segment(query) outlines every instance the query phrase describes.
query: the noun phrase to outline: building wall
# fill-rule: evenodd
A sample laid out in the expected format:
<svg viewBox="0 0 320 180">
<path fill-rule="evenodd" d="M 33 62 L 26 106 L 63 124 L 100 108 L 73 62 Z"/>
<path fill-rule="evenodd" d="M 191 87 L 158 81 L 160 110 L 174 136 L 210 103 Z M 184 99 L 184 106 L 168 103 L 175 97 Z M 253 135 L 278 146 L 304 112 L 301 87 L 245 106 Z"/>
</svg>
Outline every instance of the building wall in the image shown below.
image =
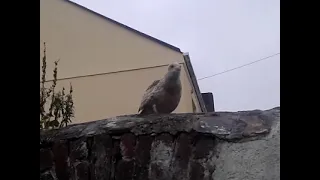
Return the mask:
<svg viewBox="0 0 320 180">
<path fill-rule="evenodd" d="M 133 114 L 137 113 L 142 97 L 146 89 L 154 80 L 162 77 L 167 72 L 167 66 L 163 66 L 161 67 L 143 69 L 134 71 L 130 71 L 93 76 L 69 79 L 62 80 L 58 82 L 57 89 L 62 89 L 64 86 L 68 92 L 69 88 L 71 82 L 74 90 L 73 95 L 75 106 L 75 114 L 74 123 L 86 122 L 120 115 Z M 174 112 L 179 113 L 188 112 L 192 112 L 192 102 L 191 89 L 184 68 L 182 68 L 181 80 L 182 82 L 182 97 L 179 105 Z M 51 81 L 46 84 L 49 86 Z"/>
<path fill-rule="evenodd" d="M 49 67 L 48 71 L 51 71 L 53 62 L 59 59 L 60 66 L 58 78 L 62 78 L 112 72 L 168 64 L 174 61 L 183 62 L 183 58 L 180 53 L 172 50 L 115 24 L 101 17 L 80 8 L 64 0 L 40 0 L 40 43 L 46 42 L 47 46 L 47 53 L 50 58 L 48 62 Z M 43 53 L 41 48 L 40 53 Z"/>
<path fill-rule="evenodd" d="M 60 59 L 58 67 L 58 82 L 57 89 L 61 89 L 63 85 L 68 89 L 70 81 L 74 89 L 74 98 L 76 109 L 75 123 L 96 120 L 119 115 L 130 114 L 136 114 L 143 94 L 152 81 L 160 78 L 167 72 L 167 65 L 173 62 L 177 62 L 184 63 L 183 54 L 172 50 L 113 23 L 101 17 L 80 8 L 64 0 L 40 0 L 40 36 L 41 42 L 40 55 L 43 56 L 43 42 L 46 42 L 47 50 L 47 80 L 51 80 L 54 61 Z M 183 94 L 180 104 L 175 112 L 193 112 L 192 98 L 195 104 L 197 113 L 201 111 L 196 97 L 191 92 L 192 87 L 185 66 L 183 66 L 181 79 L 183 87 Z"/>
</svg>

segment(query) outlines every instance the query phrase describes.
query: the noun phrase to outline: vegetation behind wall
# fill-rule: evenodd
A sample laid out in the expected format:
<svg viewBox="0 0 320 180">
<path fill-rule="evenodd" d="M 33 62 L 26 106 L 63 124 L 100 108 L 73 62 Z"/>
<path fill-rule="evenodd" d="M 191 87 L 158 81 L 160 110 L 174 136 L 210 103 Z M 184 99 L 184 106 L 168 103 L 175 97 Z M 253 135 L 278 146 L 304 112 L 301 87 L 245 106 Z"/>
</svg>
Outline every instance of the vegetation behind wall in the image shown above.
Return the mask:
<svg viewBox="0 0 320 180">
<path fill-rule="evenodd" d="M 46 87 L 46 82 L 47 84 L 46 77 L 47 59 L 46 50 L 46 45 L 44 42 L 44 47 L 42 59 L 41 75 L 40 98 L 40 129 L 46 129 L 59 128 L 67 125 L 73 121 L 71 120 L 74 116 L 74 105 L 72 95 L 73 89 L 71 83 L 69 93 L 66 93 L 64 87 L 59 91 L 56 90 L 57 80 L 58 64 L 59 60 L 54 62 L 55 66 L 53 72 L 53 78 L 52 83 L 50 87 Z"/>
</svg>

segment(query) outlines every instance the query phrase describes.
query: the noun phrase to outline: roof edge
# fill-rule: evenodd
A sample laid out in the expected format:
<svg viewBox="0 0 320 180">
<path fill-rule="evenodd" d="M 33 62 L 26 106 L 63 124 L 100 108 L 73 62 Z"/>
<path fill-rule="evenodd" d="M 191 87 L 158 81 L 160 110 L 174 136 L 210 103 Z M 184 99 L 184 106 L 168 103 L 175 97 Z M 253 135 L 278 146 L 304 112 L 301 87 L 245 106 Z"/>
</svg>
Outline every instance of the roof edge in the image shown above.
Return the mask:
<svg viewBox="0 0 320 180">
<path fill-rule="evenodd" d="M 195 74 L 191 63 L 190 57 L 188 52 L 184 52 L 183 55 L 187 69 L 188 70 L 191 81 L 192 84 L 197 98 L 198 98 L 199 104 L 202 112 L 207 112 L 207 110 L 199 88 Z"/>
<path fill-rule="evenodd" d="M 115 24 L 128 30 L 133 32 L 150 40 L 168 48 L 177 52 L 182 53 L 180 49 L 179 48 L 169 44 L 165 42 L 155 38 L 151 36 L 134 29 L 128 26 L 114 20 L 96 12 L 85 7 L 72 1 L 68 0 L 63 0 L 82 9 L 88 12 L 98 16 Z"/>
</svg>

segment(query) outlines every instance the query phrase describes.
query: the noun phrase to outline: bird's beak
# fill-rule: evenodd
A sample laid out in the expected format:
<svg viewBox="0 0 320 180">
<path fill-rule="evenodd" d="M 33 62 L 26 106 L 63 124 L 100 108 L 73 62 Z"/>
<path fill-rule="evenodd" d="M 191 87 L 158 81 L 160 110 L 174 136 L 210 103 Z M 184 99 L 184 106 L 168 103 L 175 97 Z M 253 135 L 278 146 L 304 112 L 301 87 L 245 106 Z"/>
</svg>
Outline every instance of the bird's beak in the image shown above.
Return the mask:
<svg viewBox="0 0 320 180">
<path fill-rule="evenodd" d="M 182 65 L 178 64 L 177 69 L 180 71 L 182 67 L 180 66 Z"/>
</svg>

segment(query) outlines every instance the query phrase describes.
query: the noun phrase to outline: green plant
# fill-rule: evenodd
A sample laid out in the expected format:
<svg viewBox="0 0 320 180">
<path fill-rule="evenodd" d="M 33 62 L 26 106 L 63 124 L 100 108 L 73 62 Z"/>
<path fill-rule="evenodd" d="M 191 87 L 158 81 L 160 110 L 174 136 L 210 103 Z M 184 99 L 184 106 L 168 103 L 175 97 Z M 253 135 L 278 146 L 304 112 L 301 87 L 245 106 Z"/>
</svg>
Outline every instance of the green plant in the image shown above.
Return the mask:
<svg viewBox="0 0 320 180">
<path fill-rule="evenodd" d="M 54 65 L 52 85 L 48 89 L 46 86 L 46 74 L 47 62 L 46 49 L 46 45 L 44 42 L 44 48 L 42 60 L 42 64 L 40 94 L 40 129 L 47 129 L 58 128 L 66 126 L 71 123 L 74 116 L 74 105 L 72 96 L 73 90 L 71 83 L 70 84 L 70 89 L 68 94 L 65 93 L 65 88 L 63 87 L 61 91 L 55 92 L 55 88 L 57 84 L 57 70 L 59 60 L 54 62 L 55 66 Z"/>
</svg>

